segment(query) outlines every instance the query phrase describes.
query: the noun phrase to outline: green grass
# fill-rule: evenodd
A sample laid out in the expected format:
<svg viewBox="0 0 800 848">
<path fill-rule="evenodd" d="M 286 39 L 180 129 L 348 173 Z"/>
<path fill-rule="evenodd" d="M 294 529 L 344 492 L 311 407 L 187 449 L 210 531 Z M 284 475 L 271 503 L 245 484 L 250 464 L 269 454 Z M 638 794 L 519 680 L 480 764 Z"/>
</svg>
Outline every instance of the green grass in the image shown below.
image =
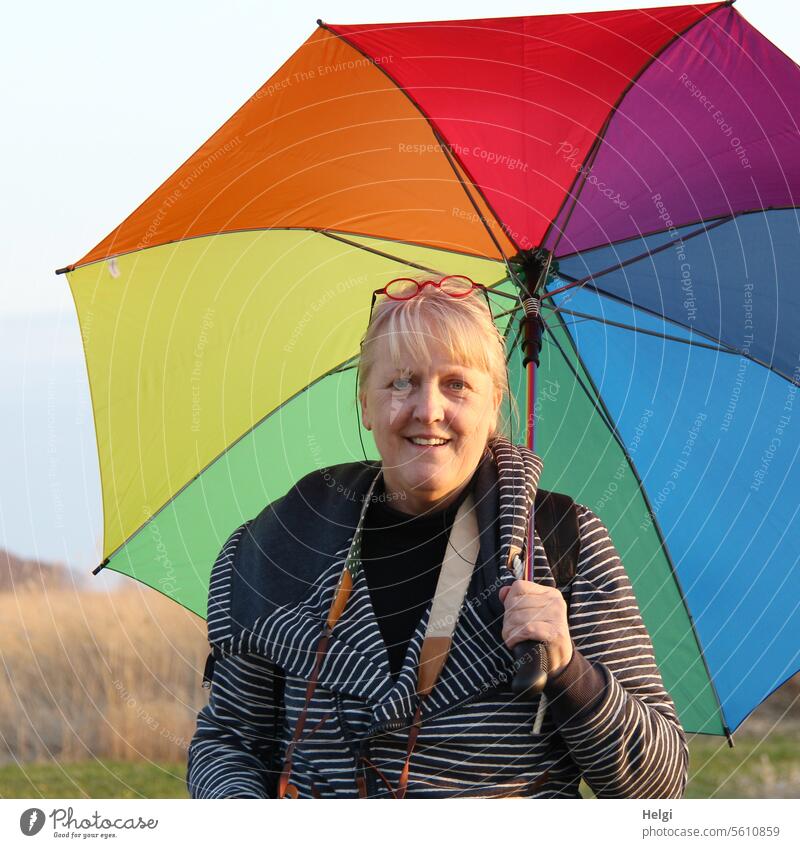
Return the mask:
<svg viewBox="0 0 800 848">
<path fill-rule="evenodd" d="M 724 738 L 709 736 L 694 736 L 689 738 L 690 760 L 688 781 L 684 797 L 694 799 L 723 798 L 767 798 L 800 797 L 800 750 L 795 735 L 773 731 L 765 737 L 740 733 L 735 736 L 735 746 L 732 750 Z M 581 794 L 586 798 L 594 797 L 592 791 L 585 783 L 581 783 Z"/>
<path fill-rule="evenodd" d="M 736 748 L 730 749 L 725 740 L 715 737 L 695 737 L 690 740 L 690 776 L 685 798 L 800 797 L 800 750 L 795 735 L 773 731 L 764 739 L 755 735 L 736 735 Z M 96 760 L 66 764 L 36 763 L 22 766 L 8 765 L 0 768 L 0 798 L 36 797 L 51 798 L 186 798 L 185 765 Z M 592 793 L 584 786 L 584 794 L 590 797 Z"/>
<path fill-rule="evenodd" d="M 20 766 L 10 765 L 0 767 L 0 798 L 161 798 L 188 798 L 185 782 L 185 764 L 157 764 L 145 762 L 118 762 L 103 760 L 94 760 L 66 764 L 34 763 Z"/>
<path fill-rule="evenodd" d="M 800 797 L 800 747 L 797 734 L 772 731 L 764 738 L 760 735 L 735 734 L 735 748 L 730 749 L 725 741 L 715 737 L 696 737 L 690 740 L 690 777 L 685 798 L 773 798 Z"/>
</svg>

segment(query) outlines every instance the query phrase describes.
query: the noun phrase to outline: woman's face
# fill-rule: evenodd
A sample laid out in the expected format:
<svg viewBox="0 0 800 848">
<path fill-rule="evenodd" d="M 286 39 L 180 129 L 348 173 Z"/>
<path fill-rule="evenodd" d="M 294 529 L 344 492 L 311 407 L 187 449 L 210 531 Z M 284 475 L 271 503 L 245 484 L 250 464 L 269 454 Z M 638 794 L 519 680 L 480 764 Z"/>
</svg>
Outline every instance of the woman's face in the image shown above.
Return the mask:
<svg viewBox="0 0 800 848">
<path fill-rule="evenodd" d="M 443 508 L 454 500 L 475 471 L 495 422 L 503 392 L 494 386 L 488 372 L 454 363 L 447 349 L 438 342 L 430 343 L 432 357 L 425 361 L 412 361 L 409 352 L 400 370 L 395 370 L 390 358 L 388 339 L 385 335 L 376 340 L 375 364 L 360 397 L 364 427 L 372 432 L 382 460 L 386 491 L 394 508 L 416 515 L 432 508 Z M 416 445 L 411 441 L 415 437 L 445 438 L 446 444 L 433 446 Z"/>
</svg>

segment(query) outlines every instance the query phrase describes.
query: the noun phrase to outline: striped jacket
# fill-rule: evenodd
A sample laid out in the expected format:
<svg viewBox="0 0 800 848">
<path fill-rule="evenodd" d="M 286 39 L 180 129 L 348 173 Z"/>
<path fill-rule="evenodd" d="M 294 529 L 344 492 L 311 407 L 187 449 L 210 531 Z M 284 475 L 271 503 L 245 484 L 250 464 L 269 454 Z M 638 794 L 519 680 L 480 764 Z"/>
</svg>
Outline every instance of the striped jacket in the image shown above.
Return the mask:
<svg viewBox="0 0 800 848">
<path fill-rule="evenodd" d="M 629 580 L 603 524 L 588 508 L 579 506 L 580 556 L 570 598 L 569 625 L 576 652 L 569 669 L 580 662 L 601 684 L 590 700 L 578 707 L 563 690 L 552 691 L 540 734 L 531 733 L 537 702 L 521 701 L 512 695 L 513 657 L 501 639 L 503 609 L 496 592 L 515 578 L 504 568 L 510 544 L 520 543 L 541 470 L 538 456 L 501 438 L 490 443 L 480 463 L 474 491 L 481 548 L 441 677 L 423 705 L 422 726 L 411 761 L 407 797 L 577 797 L 581 776 L 600 797 L 681 797 L 686 780 L 687 747 L 673 704 L 663 685 Z M 286 747 L 302 709 L 317 641 L 347 554 L 356 537 L 380 463 L 346 463 L 311 473 L 230 536 L 212 569 L 207 629 L 215 664 L 208 706 L 201 710 L 189 752 L 187 781 L 191 797 L 274 797 Z M 409 725 L 416 707 L 416 670 L 430 605 L 412 637 L 399 678 L 394 683 L 362 569 L 343 614 L 335 626 L 310 705 L 306 728 L 324 722 L 294 750 L 292 780 L 302 797 L 358 797 L 354 771 L 359 756 L 367 756 L 395 787 L 405 758 Z M 544 585 L 555 585 L 540 538 L 535 535 L 535 579 Z M 389 789 L 367 769 L 370 796 L 389 796 Z M 572 689 L 582 688 L 573 673 Z"/>
</svg>

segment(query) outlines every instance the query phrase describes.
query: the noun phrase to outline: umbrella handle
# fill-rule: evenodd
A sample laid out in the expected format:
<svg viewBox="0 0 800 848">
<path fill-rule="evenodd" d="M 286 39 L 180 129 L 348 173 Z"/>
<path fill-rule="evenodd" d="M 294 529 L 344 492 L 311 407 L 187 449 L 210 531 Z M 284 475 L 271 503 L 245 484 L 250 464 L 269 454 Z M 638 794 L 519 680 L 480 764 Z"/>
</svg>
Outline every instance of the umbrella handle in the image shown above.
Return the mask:
<svg viewBox="0 0 800 848">
<path fill-rule="evenodd" d="M 546 647 L 543 642 L 529 641 L 514 644 L 512 650 L 517 670 L 512 682 L 512 692 L 517 696 L 525 700 L 531 700 L 542 692 L 547 681 L 549 663 Z"/>
<path fill-rule="evenodd" d="M 549 658 L 546 646 L 542 641 L 527 640 L 514 645 L 511 649 L 515 662 L 516 671 L 512 683 L 512 692 L 524 700 L 533 700 L 537 695 L 541 694 L 547 681 L 549 669 Z M 528 568 L 528 579 L 532 578 L 530 558 L 526 556 Z M 518 555 L 514 561 L 517 568 L 521 567 Z"/>
</svg>

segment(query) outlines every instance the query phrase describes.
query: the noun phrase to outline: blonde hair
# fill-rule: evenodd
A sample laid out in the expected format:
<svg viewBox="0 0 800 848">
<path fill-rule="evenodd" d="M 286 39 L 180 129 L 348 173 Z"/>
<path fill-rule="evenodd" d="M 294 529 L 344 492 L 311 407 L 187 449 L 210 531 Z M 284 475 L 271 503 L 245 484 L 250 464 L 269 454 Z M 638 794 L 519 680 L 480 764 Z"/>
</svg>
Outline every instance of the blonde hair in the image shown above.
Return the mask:
<svg viewBox="0 0 800 848">
<path fill-rule="evenodd" d="M 424 286 L 415 297 L 407 300 L 381 299 L 375 306 L 370 323 L 362 340 L 357 375 L 357 395 L 364 393 L 375 363 L 376 343 L 383 335 L 388 338 L 389 354 L 395 367 L 401 368 L 405 352 L 422 362 L 431 359 L 429 340 L 436 340 L 448 350 L 455 362 L 484 371 L 490 376 L 494 387 L 502 391 L 497 417 L 488 439 L 506 433 L 512 414 L 519 421 L 517 406 L 509 389 L 507 376 L 505 340 L 494 323 L 483 294 L 477 290 L 464 297 L 451 297 L 433 286 Z M 418 275 L 411 279 L 439 281 L 444 275 Z M 504 400 L 511 406 L 511 414 L 503 417 Z"/>
</svg>

